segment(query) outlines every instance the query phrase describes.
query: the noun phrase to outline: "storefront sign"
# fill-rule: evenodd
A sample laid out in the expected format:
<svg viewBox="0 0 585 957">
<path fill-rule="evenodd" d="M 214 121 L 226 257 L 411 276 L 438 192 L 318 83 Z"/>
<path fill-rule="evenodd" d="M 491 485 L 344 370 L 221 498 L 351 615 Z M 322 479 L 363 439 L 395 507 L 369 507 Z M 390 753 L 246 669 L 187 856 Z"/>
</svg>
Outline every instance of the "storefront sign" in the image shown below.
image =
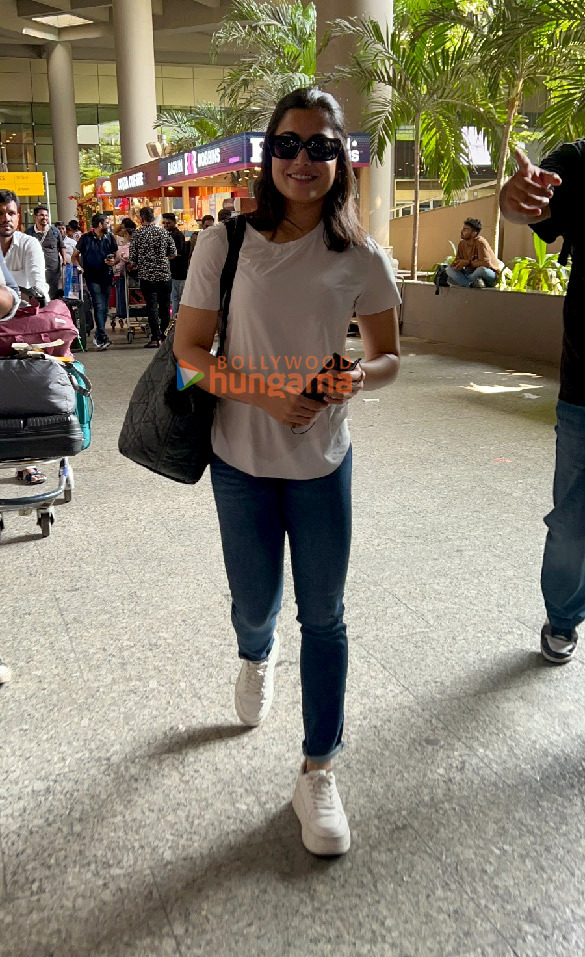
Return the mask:
<svg viewBox="0 0 585 957">
<path fill-rule="evenodd" d="M 264 134 L 252 133 L 242 133 L 184 153 L 171 156 L 160 161 L 159 175 L 158 179 L 161 184 L 202 176 L 226 173 L 238 169 L 262 165 Z M 347 143 L 352 165 L 357 166 L 368 166 L 370 161 L 369 135 L 360 133 L 349 135 Z"/>
<path fill-rule="evenodd" d="M 144 170 L 138 170 L 138 171 L 120 176 L 117 179 L 117 192 L 120 193 L 131 189 L 135 189 L 146 185 Z"/>
<path fill-rule="evenodd" d="M 357 134 L 350 134 L 347 141 L 347 145 L 351 163 L 355 167 L 360 167 L 369 166 L 370 162 L 370 139 L 368 134 L 359 133 Z"/>
<path fill-rule="evenodd" d="M 44 196 L 45 192 L 44 177 L 43 172 L 7 172 L 5 173 L 0 173 L 0 188 L 13 191 L 18 196 Z"/>
</svg>

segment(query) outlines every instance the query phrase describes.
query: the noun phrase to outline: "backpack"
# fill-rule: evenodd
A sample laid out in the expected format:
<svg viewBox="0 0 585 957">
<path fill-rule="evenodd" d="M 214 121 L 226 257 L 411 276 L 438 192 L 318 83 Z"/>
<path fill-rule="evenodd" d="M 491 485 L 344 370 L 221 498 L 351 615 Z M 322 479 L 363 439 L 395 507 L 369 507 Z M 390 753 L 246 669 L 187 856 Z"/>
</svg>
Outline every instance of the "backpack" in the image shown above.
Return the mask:
<svg viewBox="0 0 585 957">
<path fill-rule="evenodd" d="M 72 365 L 68 366 L 68 371 L 74 375 L 77 380 L 78 388 L 76 386 L 76 412 L 83 435 L 84 439 L 82 449 L 83 451 L 90 445 L 91 437 L 91 424 L 94 408 L 91 392 L 92 386 L 85 373 L 85 369 L 83 365 L 79 360 L 75 360 Z"/>
<path fill-rule="evenodd" d="M 52 342 L 58 339 L 63 340 L 63 345 L 45 349 L 48 354 L 63 357 L 72 357 L 71 345 L 78 336 L 78 332 L 69 310 L 62 300 L 51 300 L 46 306 L 32 305 L 20 308 L 11 319 L 0 322 L 0 356 L 10 356 L 13 343 L 28 343 L 32 345 Z"/>
<path fill-rule="evenodd" d="M 447 264 L 443 263 L 437 266 L 433 281 L 436 288 L 435 291 L 435 295 L 439 295 L 440 289 L 442 287 L 449 287 L 449 283 L 447 275 Z"/>
</svg>

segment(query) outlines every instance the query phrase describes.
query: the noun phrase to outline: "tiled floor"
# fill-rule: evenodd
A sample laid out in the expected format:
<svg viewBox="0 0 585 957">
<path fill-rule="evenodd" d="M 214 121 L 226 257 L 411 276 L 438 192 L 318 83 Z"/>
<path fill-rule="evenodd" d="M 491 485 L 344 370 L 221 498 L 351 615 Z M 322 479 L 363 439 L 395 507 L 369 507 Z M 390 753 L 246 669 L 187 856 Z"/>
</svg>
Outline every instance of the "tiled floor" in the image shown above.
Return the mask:
<svg viewBox="0 0 585 957">
<path fill-rule="evenodd" d="M 583 655 L 563 670 L 545 665 L 537 653 L 542 607 L 537 580 L 552 478 L 555 370 L 506 357 L 447 353 L 438 346 L 406 339 L 399 383 L 353 402 L 355 543 L 347 590 L 350 660 L 345 752 L 335 768 L 352 828 L 352 850 L 343 860 L 321 861 L 304 852 L 290 801 L 300 758 L 299 639 L 289 575 L 280 628 L 283 644 L 273 713 L 262 728 L 252 732 L 239 726 L 231 703 L 238 666 L 230 625 L 228 595 L 208 477 L 196 488 L 181 487 L 136 468 L 117 454 L 117 437 L 130 390 L 151 354 L 120 340 L 110 352 L 85 357 L 96 393 L 93 447 L 74 461 L 77 483 L 72 504 L 61 504 L 49 539 L 37 538 L 33 518 L 10 515 L 0 548 L 2 609 L 0 653 L 13 667 L 14 681 L 0 690 L 0 954 L 4 957 L 132 957 L 270 955 L 274 957 L 577 957 L 585 952 L 585 727 Z"/>
</svg>

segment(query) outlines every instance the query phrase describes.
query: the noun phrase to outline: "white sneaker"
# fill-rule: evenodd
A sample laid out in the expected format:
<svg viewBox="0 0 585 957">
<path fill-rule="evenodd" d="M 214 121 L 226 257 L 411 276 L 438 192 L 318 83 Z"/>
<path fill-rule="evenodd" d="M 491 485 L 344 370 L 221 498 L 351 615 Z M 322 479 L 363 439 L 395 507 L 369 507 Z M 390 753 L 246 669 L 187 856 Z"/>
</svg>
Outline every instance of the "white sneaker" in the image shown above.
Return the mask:
<svg viewBox="0 0 585 957">
<path fill-rule="evenodd" d="M 0 685 L 4 683 L 10 682 L 12 675 L 11 670 L 0 658 Z"/>
<path fill-rule="evenodd" d="M 345 854 L 350 849 L 350 831 L 347 819 L 338 793 L 334 774 L 330 771 L 320 770 L 305 772 L 305 763 L 302 764 L 292 801 L 293 808 L 302 826 L 302 840 L 306 849 L 319 856 L 331 856 Z"/>
<path fill-rule="evenodd" d="M 258 662 L 243 660 L 235 688 L 235 706 L 238 716 L 243 723 L 252 727 L 260 725 L 268 715 L 272 702 L 274 690 L 274 672 L 279 653 L 279 640 L 278 635 L 275 631 L 272 648 L 267 658 Z"/>
</svg>

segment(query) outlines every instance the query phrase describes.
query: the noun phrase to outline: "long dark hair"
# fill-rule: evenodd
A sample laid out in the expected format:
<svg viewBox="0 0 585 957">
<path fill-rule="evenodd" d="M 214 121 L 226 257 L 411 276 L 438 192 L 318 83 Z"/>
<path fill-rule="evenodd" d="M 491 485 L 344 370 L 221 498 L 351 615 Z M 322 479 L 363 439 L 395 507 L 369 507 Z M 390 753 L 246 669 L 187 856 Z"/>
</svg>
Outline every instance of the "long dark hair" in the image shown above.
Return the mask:
<svg viewBox="0 0 585 957">
<path fill-rule="evenodd" d="M 274 110 L 266 132 L 261 171 L 255 185 L 254 191 L 258 209 L 248 216 L 251 225 L 260 230 L 275 230 L 285 217 L 285 199 L 276 187 L 272 175 L 272 157 L 267 145 L 287 111 L 295 109 L 311 110 L 315 108 L 324 114 L 336 137 L 341 139 L 343 147 L 337 159 L 336 178 L 331 188 L 324 198 L 323 217 L 325 232 L 325 242 L 328 248 L 340 253 L 350 246 L 364 246 L 366 241 L 366 234 L 359 222 L 355 200 L 355 179 L 348 152 L 343 112 L 337 101 L 330 94 L 312 87 L 295 90 L 281 99 Z"/>
</svg>

